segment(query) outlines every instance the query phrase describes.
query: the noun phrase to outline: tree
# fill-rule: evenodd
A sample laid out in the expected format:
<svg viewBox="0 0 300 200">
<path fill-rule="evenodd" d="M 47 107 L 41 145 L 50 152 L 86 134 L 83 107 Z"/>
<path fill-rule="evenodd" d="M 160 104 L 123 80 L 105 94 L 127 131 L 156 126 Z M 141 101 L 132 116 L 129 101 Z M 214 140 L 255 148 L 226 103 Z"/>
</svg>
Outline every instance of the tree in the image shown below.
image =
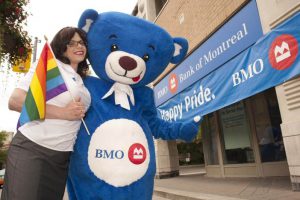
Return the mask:
<svg viewBox="0 0 300 200">
<path fill-rule="evenodd" d="M 23 30 L 23 28 L 26 24 L 26 20 L 29 15 L 29 13 L 23 9 L 30 2 L 27 0 L 0 0 L 0 63 L 6 59 L 9 63 L 13 65 L 17 63 L 17 62 L 21 60 L 25 60 L 30 50 L 30 46 L 31 40 L 26 31 Z"/>
<path fill-rule="evenodd" d="M 8 135 L 9 134 L 5 131 L 1 131 L 0 134 L 0 165 L 1 169 L 6 160 L 7 152 L 7 148 L 4 147 L 4 142 L 5 142 Z"/>
</svg>

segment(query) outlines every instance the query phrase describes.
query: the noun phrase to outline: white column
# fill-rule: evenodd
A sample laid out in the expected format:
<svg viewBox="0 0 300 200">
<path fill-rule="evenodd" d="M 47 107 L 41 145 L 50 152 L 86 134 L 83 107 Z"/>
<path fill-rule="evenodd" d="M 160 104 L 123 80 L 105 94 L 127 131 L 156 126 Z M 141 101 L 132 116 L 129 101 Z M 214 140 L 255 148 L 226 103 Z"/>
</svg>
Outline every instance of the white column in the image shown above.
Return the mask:
<svg viewBox="0 0 300 200">
<path fill-rule="evenodd" d="M 296 79 L 293 79 L 281 85 L 276 87 L 276 89 L 282 120 L 281 126 L 284 144 L 289 168 L 292 187 L 292 189 L 296 191 L 300 191 L 300 132 L 300 78 Z"/>
<path fill-rule="evenodd" d="M 154 143 L 155 143 L 156 163 L 156 168 L 157 166 L 156 173 L 156 178 L 172 177 L 180 175 L 179 174 L 179 164 L 177 146 L 176 141 L 155 140 Z"/>
</svg>

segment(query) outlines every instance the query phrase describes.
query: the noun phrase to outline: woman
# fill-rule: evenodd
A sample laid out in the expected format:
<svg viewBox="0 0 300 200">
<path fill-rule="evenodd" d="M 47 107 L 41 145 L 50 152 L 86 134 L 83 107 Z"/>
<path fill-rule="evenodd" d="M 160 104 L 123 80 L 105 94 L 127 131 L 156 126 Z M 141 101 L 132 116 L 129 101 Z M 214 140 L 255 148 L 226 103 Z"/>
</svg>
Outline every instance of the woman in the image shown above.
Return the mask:
<svg viewBox="0 0 300 200">
<path fill-rule="evenodd" d="M 82 79 L 86 74 L 88 67 L 86 59 L 87 55 L 86 36 L 84 32 L 78 28 L 66 27 L 58 32 L 51 43 L 51 46 L 56 58 L 58 66 L 68 88 L 68 91 L 62 93 L 46 102 L 46 119 L 43 121 L 35 121 L 29 122 L 20 127 L 12 141 L 9 150 L 6 165 L 5 181 L 1 199 L 6 200 L 61 200 L 64 193 L 70 154 L 72 152 L 77 133 L 80 127 L 81 121 L 90 103 L 90 95 L 87 89 L 84 87 Z M 13 92 L 9 100 L 9 109 L 20 112 L 26 96 L 34 71 L 34 69 L 28 73 Z"/>
</svg>

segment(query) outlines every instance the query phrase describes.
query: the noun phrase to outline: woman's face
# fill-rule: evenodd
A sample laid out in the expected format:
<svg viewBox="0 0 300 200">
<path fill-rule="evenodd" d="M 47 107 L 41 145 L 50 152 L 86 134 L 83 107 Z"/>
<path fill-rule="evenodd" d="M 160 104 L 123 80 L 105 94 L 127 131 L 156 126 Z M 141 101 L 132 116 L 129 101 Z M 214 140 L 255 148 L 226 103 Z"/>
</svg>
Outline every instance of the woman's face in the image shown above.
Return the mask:
<svg viewBox="0 0 300 200">
<path fill-rule="evenodd" d="M 77 71 L 78 64 L 84 60 L 86 55 L 86 47 L 83 40 L 81 38 L 78 33 L 75 33 L 71 40 L 70 41 L 67 45 L 67 49 L 64 53 L 64 56 L 68 58 L 70 61 L 70 65 Z"/>
</svg>

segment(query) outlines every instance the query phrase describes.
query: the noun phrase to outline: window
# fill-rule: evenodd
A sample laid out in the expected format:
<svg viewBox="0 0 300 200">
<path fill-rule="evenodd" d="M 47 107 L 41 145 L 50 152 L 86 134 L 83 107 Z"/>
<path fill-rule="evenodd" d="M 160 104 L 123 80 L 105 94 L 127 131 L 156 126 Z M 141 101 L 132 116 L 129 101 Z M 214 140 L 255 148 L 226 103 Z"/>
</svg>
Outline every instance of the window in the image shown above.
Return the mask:
<svg viewBox="0 0 300 200">
<path fill-rule="evenodd" d="M 202 129 L 202 134 L 204 145 L 203 144 L 206 154 L 205 161 L 207 165 L 218 165 L 219 163 L 218 154 L 217 135 L 217 129 L 216 122 L 215 118 L 213 114 L 210 114 L 206 115 L 202 123 L 201 127 L 203 130 Z"/>
<path fill-rule="evenodd" d="M 275 91 L 276 89 L 272 88 L 262 93 L 258 94 L 253 97 L 251 102 L 255 123 L 255 125 L 260 152 L 261 160 L 263 162 L 270 162 L 286 160 L 286 156 L 284 147 L 280 125 L 281 123 L 281 118 L 277 99 Z"/>
<path fill-rule="evenodd" d="M 224 108 L 218 111 L 220 121 L 220 125 L 222 138 L 222 144 L 224 151 L 224 164 L 231 164 L 250 163 L 254 162 L 254 156 L 250 138 L 251 133 L 250 128 L 249 121 L 246 114 L 243 102 L 241 101 L 239 102 Z"/>
</svg>

